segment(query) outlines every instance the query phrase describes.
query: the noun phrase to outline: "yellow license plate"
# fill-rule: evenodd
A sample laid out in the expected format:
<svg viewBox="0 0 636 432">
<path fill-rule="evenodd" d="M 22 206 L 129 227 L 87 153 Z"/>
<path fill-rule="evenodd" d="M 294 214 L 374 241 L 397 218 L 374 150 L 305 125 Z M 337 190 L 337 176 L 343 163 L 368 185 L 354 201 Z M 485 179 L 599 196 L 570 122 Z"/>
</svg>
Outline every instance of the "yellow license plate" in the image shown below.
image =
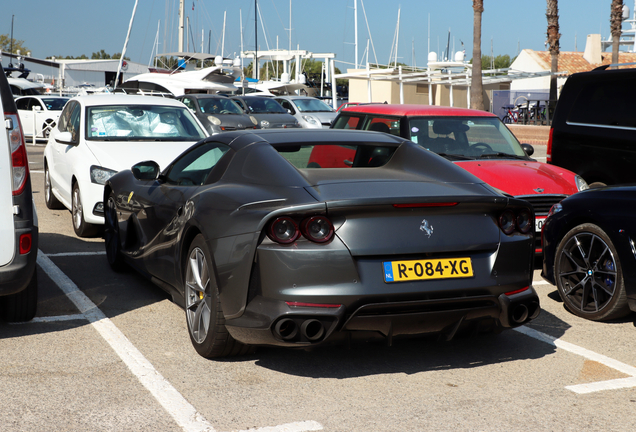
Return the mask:
<svg viewBox="0 0 636 432">
<path fill-rule="evenodd" d="M 417 260 L 384 262 L 384 279 L 386 283 L 410 281 L 455 278 L 464 278 L 473 276 L 473 272 L 471 259 L 467 257 L 465 258 L 437 259 Z"/>
</svg>

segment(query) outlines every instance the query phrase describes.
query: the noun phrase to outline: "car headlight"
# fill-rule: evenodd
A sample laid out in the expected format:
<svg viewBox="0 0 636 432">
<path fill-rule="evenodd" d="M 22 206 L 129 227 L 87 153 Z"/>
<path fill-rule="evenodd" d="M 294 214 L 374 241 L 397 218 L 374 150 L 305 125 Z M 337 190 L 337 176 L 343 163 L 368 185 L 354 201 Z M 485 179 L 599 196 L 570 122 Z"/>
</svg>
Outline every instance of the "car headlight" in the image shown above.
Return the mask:
<svg viewBox="0 0 636 432">
<path fill-rule="evenodd" d="M 589 189 L 589 187 L 587 183 L 583 178 L 578 175 L 575 175 L 575 182 L 577 186 L 578 191 L 581 191 Z"/>
<path fill-rule="evenodd" d="M 269 121 L 265 120 L 263 120 L 260 122 L 261 128 L 268 128 L 270 124 Z"/>
<path fill-rule="evenodd" d="M 91 182 L 98 184 L 103 185 L 114 175 L 119 171 L 117 171 L 94 165 L 90 167 L 90 172 Z"/>
<path fill-rule="evenodd" d="M 557 203 L 552 206 L 548 214 L 548 218 L 549 217 L 563 210 L 562 204 L 561 203 Z"/>
<path fill-rule="evenodd" d="M 217 126 L 221 124 L 221 120 L 216 117 L 212 116 L 207 116 L 208 121 L 214 125 L 218 125 Z"/>
<path fill-rule="evenodd" d="M 308 115 L 302 115 L 302 117 L 308 124 L 313 125 L 320 125 L 320 124 L 317 119 L 312 116 Z"/>
<path fill-rule="evenodd" d="M 251 116 L 249 117 L 252 122 L 254 125 L 258 125 L 258 121 L 257 120 L 254 116 Z"/>
</svg>

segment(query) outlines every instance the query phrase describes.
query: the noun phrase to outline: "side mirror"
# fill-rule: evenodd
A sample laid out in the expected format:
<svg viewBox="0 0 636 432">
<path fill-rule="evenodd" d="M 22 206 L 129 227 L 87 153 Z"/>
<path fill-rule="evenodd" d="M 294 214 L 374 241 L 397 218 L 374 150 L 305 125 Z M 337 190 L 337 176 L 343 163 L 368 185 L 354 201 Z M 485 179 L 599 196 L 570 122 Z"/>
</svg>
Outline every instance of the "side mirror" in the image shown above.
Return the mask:
<svg viewBox="0 0 636 432">
<path fill-rule="evenodd" d="M 524 151 L 528 156 L 532 156 L 534 152 L 534 148 L 530 144 L 524 143 L 520 145 Z"/>
<path fill-rule="evenodd" d="M 64 132 L 58 133 L 55 137 L 55 141 L 58 143 L 68 145 L 76 145 L 78 144 L 73 141 L 73 138 L 71 132 L 66 131 Z"/>
<path fill-rule="evenodd" d="M 134 165 L 131 168 L 132 173 L 137 180 L 153 180 L 157 179 L 160 173 L 160 168 L 158 164 L 154 161 L 144 161 Z"/>
<path fill-rule="evenodd" d="M 36 111 L 40 111 L 42 110 L 41 106 L 37 105 L 33 106 L 33 109 Z"/>
</svg>

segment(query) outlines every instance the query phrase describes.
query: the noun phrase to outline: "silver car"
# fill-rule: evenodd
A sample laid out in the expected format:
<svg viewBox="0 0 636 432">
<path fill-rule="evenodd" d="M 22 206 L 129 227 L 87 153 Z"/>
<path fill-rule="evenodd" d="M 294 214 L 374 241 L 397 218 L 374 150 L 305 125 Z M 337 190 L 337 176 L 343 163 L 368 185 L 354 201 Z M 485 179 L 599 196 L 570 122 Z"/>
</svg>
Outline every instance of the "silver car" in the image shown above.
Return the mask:
<svg viewBox="0 0 636 432">
<path fill-rule="evenodd" d="M 289 113 L 295 117 L 303 128 L 329 128 L 337 113 L 328 105 L 317 98 L 304 96 L 281 96 L 274 99 L 281 104 Z"/>
</svg>

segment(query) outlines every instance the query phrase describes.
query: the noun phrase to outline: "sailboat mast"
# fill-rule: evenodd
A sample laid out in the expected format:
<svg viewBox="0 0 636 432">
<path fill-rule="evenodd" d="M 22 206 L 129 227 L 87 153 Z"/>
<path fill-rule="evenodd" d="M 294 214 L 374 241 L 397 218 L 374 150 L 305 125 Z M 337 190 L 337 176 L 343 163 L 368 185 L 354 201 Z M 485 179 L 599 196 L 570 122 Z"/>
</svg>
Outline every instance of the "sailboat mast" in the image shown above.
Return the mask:
<svg viewBox="0 0 636 432">
<path fill-rule="evenodd" d="M 226 15 L 227 11 L 224 11 L 224 16 L 223 27 L 222 38 L 221 57 L 224 58 L 224 42 L 225 38 L 226 20 Z"/>
<path fill-rule="evenodd" d="M 180 52 L 184 52 L 184 27 L 185 7 L 184 0 L 180 0 L 179 11 L 179 23 L 178 46 L 178 51 Z"/>
<path fill-rule="evenodd" d="M 118 69 L 113 87 L 115 89 L 118 83 L 127 46 L 132 28 L 138 2 L 138 0 L 135 0 L 135 3 L 128 30 L 124 46 L 119 61 Z"/>
<path fill-rule="evenodd" d="M 358 69 L 358 35 L 357 4 L 357 0 L 354 0 L 354 35 L 355 57 L 355 69 Z"/>
<path fill-rule="evenodd" d="M 257 40 L 258 40 L 257 34 L 258 34 L 257 26 L 258 18 L 258 5 L 257 0 L 255 0 L 255 53 L 253 67 L 253 72 L 254 78 L 258 80 L 259 71 L 258 70 L 258 44 Z"/>
</svg>

